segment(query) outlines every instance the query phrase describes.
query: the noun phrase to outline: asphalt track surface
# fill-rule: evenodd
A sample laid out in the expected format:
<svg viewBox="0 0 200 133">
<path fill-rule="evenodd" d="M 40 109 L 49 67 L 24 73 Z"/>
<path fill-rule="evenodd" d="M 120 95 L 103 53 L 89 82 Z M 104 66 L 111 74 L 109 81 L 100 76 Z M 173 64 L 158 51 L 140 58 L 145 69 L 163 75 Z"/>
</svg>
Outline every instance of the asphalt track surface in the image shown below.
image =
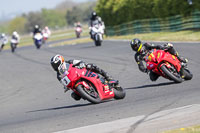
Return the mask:
<svg viewBox="0 0 200 133">
<path fill-rule="evenodd" d="M 134 52 L 130 49 L 129 42 L 119 41 L 104 41 L 102 47 L 95 47 L 93 43 L 88 43 L 55 47 L 44 46 L 38 51 L 34 46 L 21 48 L 16 49 L 16 53 L 12 54 L 9 50 L 5 51 L 5 50 L 0 53 L 0 132 L 13 133 L 41 133 L 54 132 L 69 129 L 116 120 L 142 115 L 148 116 L 161 111 L 193 104 L 200 104 L 200 88 L 199 84 L 200 78 L 200 62 L 199 58 L 200 54 L 200 43 L 174 43 L 174 47 L 180 52 L 178 53 L 189 59 L 188 67 L 194 75 L 193 79 L 190 81 L 186 81 L 180 84 L 176 84 L 168 80 L 161 77 L 155 82 L 151 82 L 147 74 L 141 73 L 138 69 L 137 65 L 134 60 Z M 49 62 L 51 57 L 56 54 L 62 54 L 67 59 L 80 59 L 90 63 L 94 63 L 106 71 L 115 78 L 119 80 L 121 85 L 126 89 L 126 97 L 122 100 L 110 100 L 100 104 L 95 105 L 83 100 L 77 101 L 73 100 L 70 95 L 71 91 L 64 93 L 63 86 L 56 80 L 56 74 L 52 69 Z M 138 121 L 137 125 L 133 125 L 132 127 L 137 128 L 145 119 Z"/>
</svg>

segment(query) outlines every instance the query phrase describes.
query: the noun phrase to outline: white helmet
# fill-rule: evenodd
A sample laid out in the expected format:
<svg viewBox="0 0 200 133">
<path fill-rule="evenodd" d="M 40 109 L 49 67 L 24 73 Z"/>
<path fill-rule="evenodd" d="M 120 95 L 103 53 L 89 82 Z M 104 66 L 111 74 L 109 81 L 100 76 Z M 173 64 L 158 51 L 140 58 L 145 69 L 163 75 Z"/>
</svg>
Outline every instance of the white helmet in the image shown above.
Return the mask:
<svg viewBox="0 0 200 133">
<path fill-rule="evenodd" d="M 5 33 L 2 33 L 1 36 L 4 37 L 5 37 Z"/>
<path fill-rule="evenodd" d="M 13 33 L 14 36 L 17 36 L 18 34 L 15 30 Z"/>
</svg>

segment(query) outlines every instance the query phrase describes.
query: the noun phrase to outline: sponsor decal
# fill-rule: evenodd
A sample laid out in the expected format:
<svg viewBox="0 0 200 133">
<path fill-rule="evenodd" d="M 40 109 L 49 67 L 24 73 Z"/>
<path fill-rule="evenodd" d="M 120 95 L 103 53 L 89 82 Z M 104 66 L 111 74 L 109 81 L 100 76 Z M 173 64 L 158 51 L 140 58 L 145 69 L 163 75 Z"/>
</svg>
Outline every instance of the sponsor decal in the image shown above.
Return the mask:
<svg viewBox="0 0 200 133">
<path fill-rule="evenodd" d="M 155 66 L 152 64 L 150 64 L 151 69 L 153 67 Z"/>
</svg>

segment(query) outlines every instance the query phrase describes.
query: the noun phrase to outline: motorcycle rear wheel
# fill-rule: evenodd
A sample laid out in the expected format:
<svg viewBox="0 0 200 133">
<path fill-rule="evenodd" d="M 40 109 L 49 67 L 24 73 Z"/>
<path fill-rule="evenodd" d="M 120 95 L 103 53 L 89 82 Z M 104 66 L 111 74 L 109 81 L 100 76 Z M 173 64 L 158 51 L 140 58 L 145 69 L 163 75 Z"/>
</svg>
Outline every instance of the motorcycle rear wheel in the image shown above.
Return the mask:
<svg viewBox="0 0 200 133">
<path fill-rule="evenodd" d="M 165 65 L 162 65 L 160 69 L 161 69 L 168 78 L 171 79 L 177 83 L 180 83 L 184 80 L 180 77 L 182 76 L 176 76 L 180 74 L 177 73 L 177 75 L 175 75 L 172 73 L 171 72 Z"/>
<path fill-rule="evenodd" d="M 82 98 L 87 100 L 92 103 L 97 104 L 101 102 L 101 100 L 98 93 L 94 87 L 93 89 L 95 94 L 96 92 L 97 96 L 95 97 L 91 95 L 83 85 L 77 85 L 79 86 L 75 89 L 78 91 Z"/>
</svg>

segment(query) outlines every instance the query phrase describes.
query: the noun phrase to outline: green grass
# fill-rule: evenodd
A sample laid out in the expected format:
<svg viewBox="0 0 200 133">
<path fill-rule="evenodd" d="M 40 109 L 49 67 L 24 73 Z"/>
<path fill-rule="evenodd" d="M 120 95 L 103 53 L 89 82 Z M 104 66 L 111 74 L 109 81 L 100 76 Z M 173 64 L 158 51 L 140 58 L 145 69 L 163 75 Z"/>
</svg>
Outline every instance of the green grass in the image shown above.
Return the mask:
<svg viewBox="0 0 200 133">
<path fill-rule="evenodd" d="M 161 132 L 164 133 L 200 133 L 200 125 L 196 126 L 194 126 L 190 127 L 177 129 L 169 131 Z"/>
<path fill-rule="evenodd" d="M 200 31 L 196 32 L 198 31 L 192 31 L 188 30 L 188 31 L 171 32 L 160 32 L 150 33 L 140 34 L 136 34 L 120 36 L 116 36 L 108 37 L 108 39 L 112 38 L 121 39 L 129 39 L 138 38 L 142 40 L 155 41 L 200 41 Z"/>
<path fill-rule="evenodd" d="M 137 34 L 128 35 L 120 36 L 105 37 L 105 39 L 126 39 L 130 40 L 134 38 L 138 38 L 142 40 L 151 41 L 171 41 L 169 42 L 176 41 L 200 41 L 200 31 L 193 31 L 187 30 L 189 31 L 170 32 L 157 32 L 153 33 Z M 75 34 L 73 27 L 72 29 L 66 29 L 52 32 L 52 34 L 49 39 L 48 41 L 52 41 L 65 39 L 74 38 L 76 37 Z M 21 43 L 20 41 L 19 47 L 24 46 L 33 45 L 32 35 L 26 35 L 21 37 Z M 89 42 L 92 40 L 88 39 L 76 39 L 74 40 L 66 41 L 59 43 L 55 44 L 54 46 L 62 45 L 67 44 L 73 44 L 85 42 Z M 84 27 L 83 30 L 82 36 L 89 36 L 89 31 L 87 27 Z M 10 48 L 10 44 L 5 45 L 5 49 L 9 49 Z"/>
</svg>

